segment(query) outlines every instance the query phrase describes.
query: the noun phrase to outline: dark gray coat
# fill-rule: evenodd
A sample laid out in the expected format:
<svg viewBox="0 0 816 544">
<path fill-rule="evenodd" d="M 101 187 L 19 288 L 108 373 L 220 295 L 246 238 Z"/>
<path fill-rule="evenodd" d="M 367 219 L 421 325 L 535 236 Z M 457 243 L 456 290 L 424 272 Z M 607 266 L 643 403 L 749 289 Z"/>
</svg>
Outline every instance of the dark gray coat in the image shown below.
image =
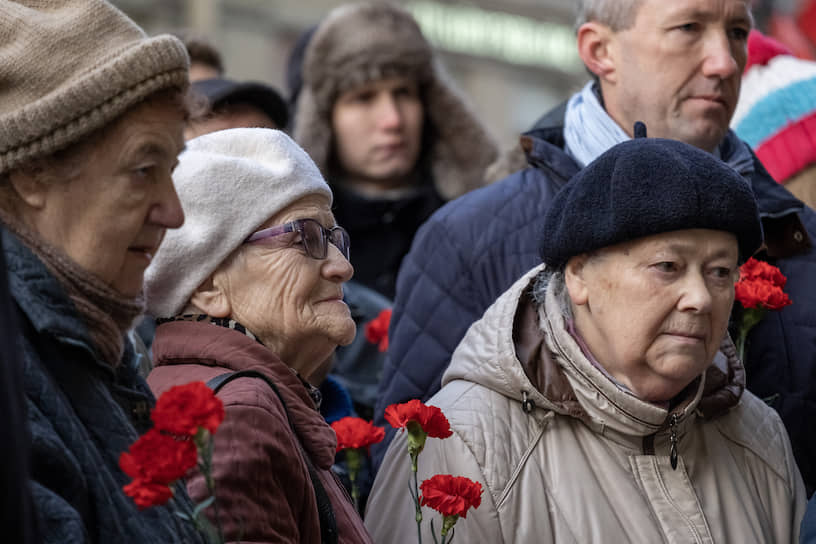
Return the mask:
<svg viewBox="0 0 816 544">
<path fill-rule="evenodd" d="M 38 258 L 13 235 L 3 232 L 2 239 L 9 276 L 9 284 L 21 332 L 20 336 L 28 426 L 32 441 L 30 465 L 32 493 L 43 543 L 195 543 L 203 541 L 191 527 L 173 514 L 172 509 L 190 510 L 189 501 L 182 486 L 177 486 L 176 496 L 167 506 L 140 511 L 121 489 L 131 480 L 118 467 L 119 456 L 149 427 L 149 412 L 154 400 L 145 382 L 136 372 L 138 360 L 129 346 L 117 370 L 97 358 L 86 327 L 57 281 Z"/>
</svg>

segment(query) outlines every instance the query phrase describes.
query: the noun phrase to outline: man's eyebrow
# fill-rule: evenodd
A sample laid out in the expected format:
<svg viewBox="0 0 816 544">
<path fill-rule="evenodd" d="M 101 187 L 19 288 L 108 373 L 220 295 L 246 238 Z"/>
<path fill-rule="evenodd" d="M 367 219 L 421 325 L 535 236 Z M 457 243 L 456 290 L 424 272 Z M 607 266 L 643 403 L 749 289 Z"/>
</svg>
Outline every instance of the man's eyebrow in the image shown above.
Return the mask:
<svg viewBox="0 0 816 544">
<path fill-rule="evenodd" d="M 694 20 L 705 20 L 717 17 L 713 10 L 708 10 L 697 7 L 680 7 L 666 15 L 666 19 L 686 18 Z M 753 16 L 750 10 L 747 10 L 743 13 L 736 13 L 729 16 L 728 23 L 742 23 L 752 28 L 754 24 Z"/>
</svg>

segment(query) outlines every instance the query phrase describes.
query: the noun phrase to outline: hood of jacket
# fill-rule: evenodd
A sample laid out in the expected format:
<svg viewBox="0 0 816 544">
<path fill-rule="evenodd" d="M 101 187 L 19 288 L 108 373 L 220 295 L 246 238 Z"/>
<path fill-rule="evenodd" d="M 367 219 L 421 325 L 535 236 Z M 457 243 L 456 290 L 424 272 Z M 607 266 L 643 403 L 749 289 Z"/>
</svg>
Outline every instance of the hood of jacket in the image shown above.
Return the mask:
<svg viewBox="0 0 816 544">
<path fill-rule="evenodd" d="M 398 7 L 386 2 L 361 2 L 336 8 L 320 24 L 307 45 L 301 67 L 303 84 L 295 108 L 293 137 L 311 156 L 325 177 L 331 181 L 329 166 L 333 145 L 331 115 L 334 103 L 339 93 L 356 85 L 381 78 L 407 74 L 418 79 L 426 121 L 430 129 L 423 132 L 433 141 L 422 143 L 437 191 L 447 201 L 484 185 L 485 169 L 498 157 L 498 149 L 493 139 L 452 83 L 410 14 Z"/>
<path fill-rule="evenodd" d="M 537 313 L 528 292 L 536 275 L 543 269 L 542 265 L 528 272 L 492 305 L 480 320 L 473 324 L 455 352 L 442 381 L 443 385 L 457 379 L 477 383 L 532 408 L 538 407 L 581 420 L 599 432 L 606 429 L 628 436 L 642 437 L 655 433 L 666 426 L 670 414 L 678 414 L 678 421 L 682 421 L 695 411 L 705 419 L 713 419 L 723 414 L 738 403 L 744 390 L 745 374 L 730 338 L 726 336 L 712 365 L 680 394 L 671 410 L 643 401 L 619 388 L 586 358 L 575 340 L 568 332 L 554 295 L 548 291 L 544 307 Z"/>
</svg>

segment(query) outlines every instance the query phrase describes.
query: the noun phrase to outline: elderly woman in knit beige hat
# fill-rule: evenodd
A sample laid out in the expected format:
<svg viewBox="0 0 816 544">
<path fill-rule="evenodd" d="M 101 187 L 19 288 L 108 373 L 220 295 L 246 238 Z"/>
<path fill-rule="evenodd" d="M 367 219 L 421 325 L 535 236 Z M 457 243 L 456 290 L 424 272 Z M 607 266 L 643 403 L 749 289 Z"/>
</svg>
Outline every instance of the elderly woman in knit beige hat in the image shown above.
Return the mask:
<svg viewBox="0 0 816 544">
<path fill-rule="evenodd" d="M 227 539 L 259 542 L 370 542 L 367 532 L 343 489 L 331 472 L 337 438 L 319 414 L 319 393 L 309 382 L 338 346 L 351 343 L 356 328 L 343 298 L 343 284 L 352 277 L 348 234 L 337 224 L 331 211 L 332 194 L 310 157 L 281 131 L 257 128 L 238 128 L 211 133 L 189 141 L 173 178 L 187 217 L 184 227 L 169 233 L 146 274 L 147 310 L 159 320 L 153 347 L 155 367 L 147 379 L 156 395 L 175 385 L 200 380 L 212 387 L 225 404 L 226 417 L 215 438 L 213 473 L 218 491 L 219 517 Z M 202 500 L 208 495 L 203 476 L 196 474 L 187 483 L 192 498 Z"/>
<path fill-rule="evenodd" d="M 150 426 L 148 415 L 153 398 L 143 379 L 136 374 L 137 358 L 125 335 L 143 309 L 141 292 L 144 272 L 167 230 L 182 225 L 183 213 L 170 177 L 183 143 L 188 61 L 183 45 L 171 35 L 151 38 L 114 7 L 102 0 L 5 2 L 0 3 L 0 217 L 4 230 L 2 242 L 21 331 L 29 432 L 32 438 L 31 488 L 43 542 L 199 542 L 199 535 L 171 511 L 190 507 L 186 494 L 180 486 L 168 506 L 139 511 L 122 489 L 130 480 L 118 467 L 118 456 Z"/>
</svg>

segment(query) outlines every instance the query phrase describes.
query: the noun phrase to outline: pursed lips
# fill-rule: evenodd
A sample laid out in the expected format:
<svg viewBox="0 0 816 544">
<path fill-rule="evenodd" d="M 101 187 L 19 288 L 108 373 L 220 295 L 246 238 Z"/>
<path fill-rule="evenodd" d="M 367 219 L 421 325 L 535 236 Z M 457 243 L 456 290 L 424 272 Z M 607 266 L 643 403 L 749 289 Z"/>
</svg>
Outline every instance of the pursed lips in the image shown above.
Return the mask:
<svg viewBox="0 0 816 544">
<path fill-rule="evenodd" d="M 704 342 L 706 339 L 706 335 L 703 333 L 694 332 L 674 331 L 665 331 L 664 334 L 678 337 L 698 340 Z"/>
<path fill-rule="evenodd" d="M 343 301 L 343 296 L 342 292 L 338 295 L 332 295 L 325 298 L 319 300 L 318 302 L 328 302 L 339 301 Z"/>
<path fill-rule="evenodd" d="M 699 100 L 704 100 L 710 102 L 716 103 L 720 105 L 725 108 L 729 108 L 729 103 L 725 96 L 721 94 L 701 94 L 689 96 L 689 98 Z"/>
</svg>

